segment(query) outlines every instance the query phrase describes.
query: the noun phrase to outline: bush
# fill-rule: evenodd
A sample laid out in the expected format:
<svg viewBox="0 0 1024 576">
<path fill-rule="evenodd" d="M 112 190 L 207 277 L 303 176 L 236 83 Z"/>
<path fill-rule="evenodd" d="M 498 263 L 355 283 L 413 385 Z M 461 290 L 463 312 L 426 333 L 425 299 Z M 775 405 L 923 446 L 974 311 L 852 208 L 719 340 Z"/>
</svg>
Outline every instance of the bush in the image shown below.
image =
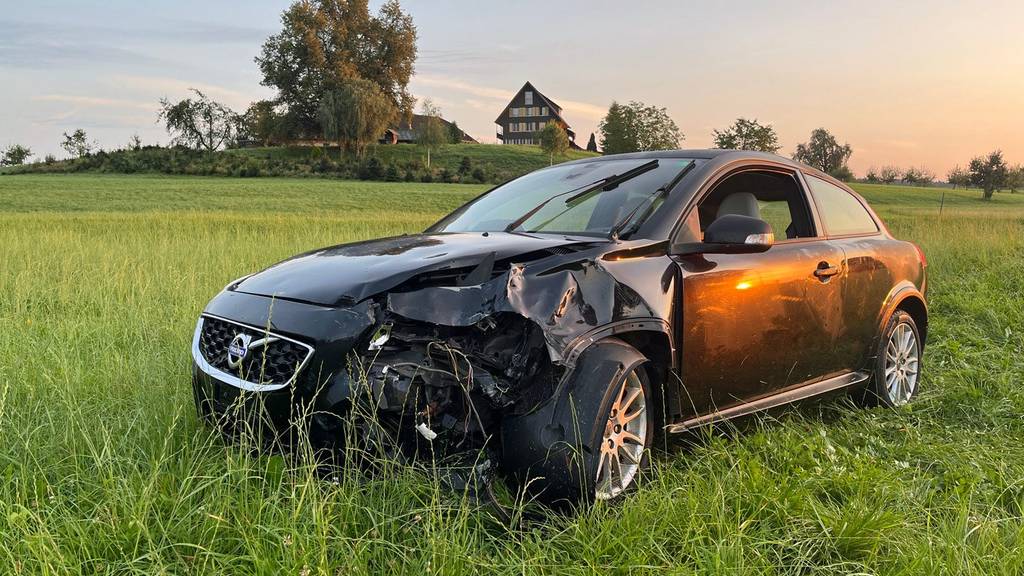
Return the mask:
<svg viewBox="0 0 1024 576">
<path fill-rule="evenodd" d="M 420 179 L 421 182 L 426 183 L 431 183 L 435 180 L 431 171 L 427 171 L 422 174 L 422 175 Z"/>
<path fill-rule="evenodd" d="M 475 183 L 485 183 L 487 180 L 486 174 L 483 169 L 479 168 L 474 169 L 472 173 L 472 178 Z"/>
<path fill-rule="evenodd" d="M 378 158 L 374 157 L 373 156 L 361 163 L 357 174 L 359 179 L 366 180 L 381 180 L 384 174 L 384 169 L 382 164 Z"/>
</svg>

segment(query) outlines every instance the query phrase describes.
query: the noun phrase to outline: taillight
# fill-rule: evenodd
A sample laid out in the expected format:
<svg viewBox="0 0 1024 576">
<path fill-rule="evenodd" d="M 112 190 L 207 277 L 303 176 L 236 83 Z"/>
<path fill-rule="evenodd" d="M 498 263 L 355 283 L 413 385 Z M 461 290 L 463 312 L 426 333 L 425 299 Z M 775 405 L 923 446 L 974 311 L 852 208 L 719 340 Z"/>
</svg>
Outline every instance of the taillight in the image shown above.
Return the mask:
<svg viewBox="0 0 1024 576">
<path fill-rule="evenodd" d="M 923 267 L 927 267 L 928 263 L 927 264 L 927 259 L 922 249 L 916 244 L 912 242 L 912 244 L 916 251 L 918 255 L 920 261 Z"/>
</svg>

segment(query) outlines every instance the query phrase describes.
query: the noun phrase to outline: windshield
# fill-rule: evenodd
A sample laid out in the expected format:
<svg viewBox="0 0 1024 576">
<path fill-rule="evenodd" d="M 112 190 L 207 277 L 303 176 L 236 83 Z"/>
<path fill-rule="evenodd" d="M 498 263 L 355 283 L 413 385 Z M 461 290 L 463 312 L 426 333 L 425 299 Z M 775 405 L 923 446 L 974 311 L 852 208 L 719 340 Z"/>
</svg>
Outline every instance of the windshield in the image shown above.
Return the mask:
<svg viewBox="0 0 1024 576">
<path fill-rule="evenodd" d="M 599 161 L 556 166 L 527 174 L 495 189 L 460 208 L 433 226 L 430 232 L 463 232 L 512 230 L 530 232 L 571 233 L 593 235 L 608 235 L 624 218 L 648 216 L 660 206 L 660 198 L 652 209 L 636 210 L 694 161 L 681 158 L 659 158 L 655 165 L 650 158 Z M 614 179 L 632 170 L 636 172 L 635 176 L 614 185 Z M 613 186 L 590 187 L 608 180 Z"/>
</svg>

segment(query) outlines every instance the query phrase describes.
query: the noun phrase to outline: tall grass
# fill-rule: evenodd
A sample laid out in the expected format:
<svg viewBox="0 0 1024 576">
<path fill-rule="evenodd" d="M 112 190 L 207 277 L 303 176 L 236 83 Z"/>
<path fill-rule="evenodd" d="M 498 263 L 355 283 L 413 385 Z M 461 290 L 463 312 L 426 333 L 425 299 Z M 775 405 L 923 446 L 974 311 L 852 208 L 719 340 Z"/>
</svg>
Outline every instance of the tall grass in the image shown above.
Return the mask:
<svg viewBox="0 0 1024 576">
<path fill-rule="evenodd" d="M 419 230 L 480 187 L 133 177 L 3 177 L 0 187 L 0 573 L 21 574 L 374 574 L 385 573 L 604 574 L 608 573 L 705 574 L 1018 574 L 1024 571 L 1024 263 L 1024 199 L 1005 195 L 988 204 L 972 193 L 950 192 L 940 221 L 937 192 L 883 187 L 863 189 L 897 235 L 918 242 L 929 256 L 932 321 L 920 399 L 901 410 L 858 410 L 842 399 L 804 405 L 710 433 L 655 459 L 655 469 L 633 499 L 508 530 L 472 501 L 444 489 L 426 468 L 389 467 L 385 474 L 324 476 L 308 461 L 227 445 L 194 417 L 189 382 L 189 344 L 196 316 L 209 297 L 234 277 L 316 246 Z"/>
</svg>

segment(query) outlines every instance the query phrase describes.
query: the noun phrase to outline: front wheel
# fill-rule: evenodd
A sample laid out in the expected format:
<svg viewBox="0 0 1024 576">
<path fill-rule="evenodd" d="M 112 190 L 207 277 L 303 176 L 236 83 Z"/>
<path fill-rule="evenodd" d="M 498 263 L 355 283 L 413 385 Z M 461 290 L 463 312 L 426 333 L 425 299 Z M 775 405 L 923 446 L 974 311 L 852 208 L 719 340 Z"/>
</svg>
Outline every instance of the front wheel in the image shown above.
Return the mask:
<svg viewBox="0 0 1024 576">
<path fill-rule="evenodd" d="M 891 407 L 901 406 L 909 402 L 917 393 L 921 367 L 922 349 L 918 328 L 912 316 L 903 310 L 896 310 L 888 322 L 880 340 L 872 381 L 869 391 L 868 402 Z"/>
<path fill-rule="evenodd" d="M 622 380 L 613 396 L 614 400 L 606 411 L 607 417 L 599 447 L 595 477 L 594 498 L 600 500 L 613 500 L 632 486 L 641 466 L 645 464 L 651 436 L 651 421 L 649 417 L 648 400 L 649 396 L 645 373 L 642 367 L 638 366 L 630 371 Z"/>
</svg>

